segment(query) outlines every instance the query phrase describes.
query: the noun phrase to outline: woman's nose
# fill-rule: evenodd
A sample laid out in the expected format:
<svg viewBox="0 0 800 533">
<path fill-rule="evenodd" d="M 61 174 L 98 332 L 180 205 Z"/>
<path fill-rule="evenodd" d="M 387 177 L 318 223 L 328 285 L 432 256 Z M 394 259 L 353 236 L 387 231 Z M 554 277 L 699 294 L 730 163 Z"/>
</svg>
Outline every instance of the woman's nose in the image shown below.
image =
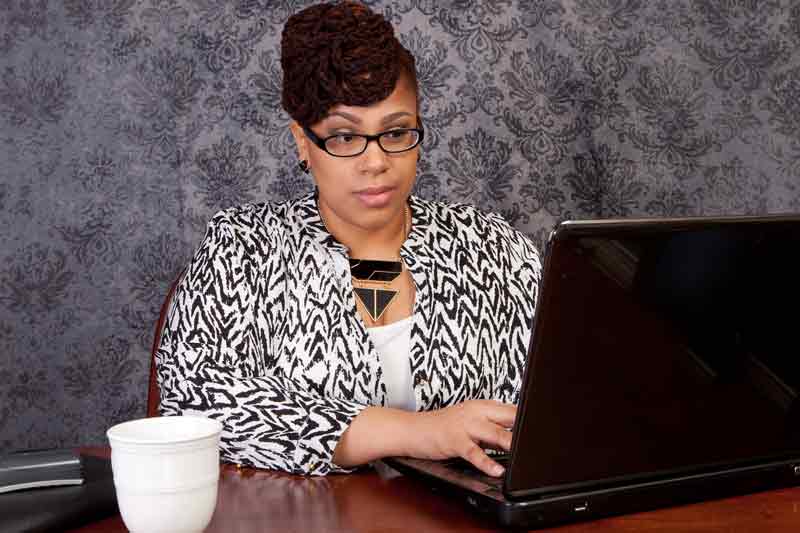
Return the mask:
<svg viewBox="0 0 800 533">
<path fill-rule="evenodd" d="M 388 166 L 388 155 L 380 146 L 376 139 L 367 144 L 365 151 L 360 155 L 361 163 L 360 167 L 364 171 L 376 174 L 385 170 Z"/>
</svg>

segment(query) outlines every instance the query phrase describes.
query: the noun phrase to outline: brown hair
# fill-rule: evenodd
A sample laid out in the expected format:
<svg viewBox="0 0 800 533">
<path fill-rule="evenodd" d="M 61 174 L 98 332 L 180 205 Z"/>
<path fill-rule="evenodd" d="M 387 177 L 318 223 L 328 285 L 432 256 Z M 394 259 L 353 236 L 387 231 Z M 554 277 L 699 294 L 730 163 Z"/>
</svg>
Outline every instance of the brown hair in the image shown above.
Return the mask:
<svg viewBox="0 0 800 533">
<path fill-rule="evenodd" d="M 283 70 L 282 105 L 289 115 L 301 125 L 310 126 L 323 119 L 334 105 L 368 106 L 387 98 L 395 88 L 402 71 L 418 93 L 414 58 L 395 37 L 393 27 L 384 17 L 358 2 L 346 1 L 337 4 L 325 3 L 312 6 L 291 16 L 284 26 L 281 44 L 281 63 Z"/>
</svg>

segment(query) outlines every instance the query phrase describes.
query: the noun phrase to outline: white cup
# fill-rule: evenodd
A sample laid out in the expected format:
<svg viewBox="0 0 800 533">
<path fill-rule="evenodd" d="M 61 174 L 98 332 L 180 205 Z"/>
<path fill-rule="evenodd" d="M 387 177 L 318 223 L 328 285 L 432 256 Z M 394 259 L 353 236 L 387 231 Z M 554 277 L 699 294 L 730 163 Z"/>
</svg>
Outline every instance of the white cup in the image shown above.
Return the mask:
<svg viewBox="0 0 800 533">
<path fill-rule="evenodd" d="M 133 420 L 116 425 L 106 431 L 111 447 L 112 469 L 119 507 L 124 523 L 132 533 L 200 533 L 209 523 L 216 505 L 219 474 L 219 442 L 222 426 L 218 421 L 198 416 L 171 416 Z"/>
</svg>

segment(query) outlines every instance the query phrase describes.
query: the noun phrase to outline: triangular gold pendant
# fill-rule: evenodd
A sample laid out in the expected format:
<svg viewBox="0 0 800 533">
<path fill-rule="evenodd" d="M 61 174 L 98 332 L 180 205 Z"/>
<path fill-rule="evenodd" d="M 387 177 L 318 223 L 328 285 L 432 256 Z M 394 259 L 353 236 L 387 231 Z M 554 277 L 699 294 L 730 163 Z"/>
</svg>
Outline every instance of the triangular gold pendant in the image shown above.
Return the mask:
<svg viewBox="0 0 800 533">
<path fill-rule="evenodd" d="M 373 321 L 377 321 L 395 298 L 399 291 L 381 289 L 361 288 L 353 288 L 358 299 L 362 304 Z"/>
</svg>

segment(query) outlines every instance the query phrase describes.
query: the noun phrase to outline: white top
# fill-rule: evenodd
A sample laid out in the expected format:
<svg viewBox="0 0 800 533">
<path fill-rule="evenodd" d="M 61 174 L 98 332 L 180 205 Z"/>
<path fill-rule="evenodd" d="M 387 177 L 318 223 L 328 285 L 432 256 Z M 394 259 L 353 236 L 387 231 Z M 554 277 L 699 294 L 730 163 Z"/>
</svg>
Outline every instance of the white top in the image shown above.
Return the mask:
<svg viewBox="0 0 800 533">
<path fill-rule="evenodd" d="M 388 325 L 369 328 L 367 330 L 379 355 L 383 373 L 383 377 L 387 392 L 387 406 L 412 411 L 416 411 L 416 403 L 412 380 L 410 364 L 410 336 L 415 317 L 411 316 L 407 318 Z"/>
</svg>

